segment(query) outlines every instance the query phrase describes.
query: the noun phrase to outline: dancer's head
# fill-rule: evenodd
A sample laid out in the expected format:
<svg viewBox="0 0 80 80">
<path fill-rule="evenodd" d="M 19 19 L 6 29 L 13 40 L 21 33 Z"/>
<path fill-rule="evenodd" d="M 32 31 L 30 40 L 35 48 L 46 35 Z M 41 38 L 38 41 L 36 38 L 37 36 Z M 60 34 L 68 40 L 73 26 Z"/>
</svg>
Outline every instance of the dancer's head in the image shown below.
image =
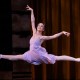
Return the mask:
<svg viewBox="0 0 80 80">
<path fill-rule="evenodd" d="M 44 24 L 43 23 L 39 23 L 37 27 L 37 31 L 42 32 L 44 31 Z"/>
</svg>

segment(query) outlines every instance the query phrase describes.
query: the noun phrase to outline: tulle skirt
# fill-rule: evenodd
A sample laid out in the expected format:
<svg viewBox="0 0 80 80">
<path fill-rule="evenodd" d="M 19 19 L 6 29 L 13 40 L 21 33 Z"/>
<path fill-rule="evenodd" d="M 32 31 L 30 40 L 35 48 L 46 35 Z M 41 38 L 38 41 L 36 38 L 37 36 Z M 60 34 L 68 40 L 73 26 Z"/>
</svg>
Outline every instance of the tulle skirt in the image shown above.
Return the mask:
<svg viewBox="0 0 80 80">
<path fill-rule="evenodd" d="M 42 63 L 48 64 L 49 63 L 54 64 L 56 60 L 55 55 L 51 54 L 48 54 L 48 53 L 45 48 L 41 47 L 37 47 L 39 48 L 29 50 L 23 54 L 23 59 L 29 63 L 36 65 L 38 65 Z M 49 62 L 48 63 L 48 61 L 49 61 Z"/>
</svg>

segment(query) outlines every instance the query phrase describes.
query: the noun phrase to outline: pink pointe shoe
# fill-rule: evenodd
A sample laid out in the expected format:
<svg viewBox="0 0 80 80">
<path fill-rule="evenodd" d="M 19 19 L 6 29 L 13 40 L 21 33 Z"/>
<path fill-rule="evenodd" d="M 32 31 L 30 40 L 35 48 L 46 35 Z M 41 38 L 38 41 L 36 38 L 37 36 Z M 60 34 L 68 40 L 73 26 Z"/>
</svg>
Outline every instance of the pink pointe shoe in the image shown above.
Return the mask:
<svg viewBox="0 0 80 80">
<path fill-rule="evenodd" d="M 80 58 L 77 58 L 76 61 L 79 62 L 80 62 Z"/>
<path fill-rule="evenodd" d="M 0 60 L 2 58 L 2 54 L 0 54 Z"/>
</svg>

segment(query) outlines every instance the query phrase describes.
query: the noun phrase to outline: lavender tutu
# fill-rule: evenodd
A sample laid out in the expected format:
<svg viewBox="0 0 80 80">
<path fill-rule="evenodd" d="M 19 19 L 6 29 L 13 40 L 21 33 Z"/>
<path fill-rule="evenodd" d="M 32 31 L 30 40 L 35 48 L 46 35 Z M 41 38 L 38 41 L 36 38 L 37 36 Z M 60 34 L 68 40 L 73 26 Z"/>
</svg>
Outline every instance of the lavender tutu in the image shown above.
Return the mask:
<svg viewBox="0 0 80 80">
<path fill-rule="evenodd" d="M 29 50 L 23 54 L 23 59 L 29 63 L 36 65 L 38 65 L 44 62 L 44 63 L 48 64 L 48 59 L 50 63 L 53 64 L 55 63 L 56 59 L 54 55 L 50 54 L 49 55 L 45 48 L 44 49 L 41 45 L 43 41 L 39 38 L 39 37 L 34 39 L 33 36 L 30 40 L 30 50 Z"/>
</svg>

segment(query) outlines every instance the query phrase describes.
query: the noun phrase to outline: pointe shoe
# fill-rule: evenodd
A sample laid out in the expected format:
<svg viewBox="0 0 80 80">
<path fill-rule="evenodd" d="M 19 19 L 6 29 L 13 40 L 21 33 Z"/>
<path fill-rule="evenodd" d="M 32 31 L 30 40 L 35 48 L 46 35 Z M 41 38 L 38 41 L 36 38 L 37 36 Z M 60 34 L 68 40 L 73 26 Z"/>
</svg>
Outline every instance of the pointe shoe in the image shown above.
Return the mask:
<svg viewBox="0 0 80 80">
<path fill-rule="evenodd" d="M 2 54 L 0 54 L 0 60 L 2 58 Z"/>
<path fill-rule="evenodd" d="M 76 61 L 79 62 L 80 62 L 80 58 L 77 58 Z"/>
</svg>

